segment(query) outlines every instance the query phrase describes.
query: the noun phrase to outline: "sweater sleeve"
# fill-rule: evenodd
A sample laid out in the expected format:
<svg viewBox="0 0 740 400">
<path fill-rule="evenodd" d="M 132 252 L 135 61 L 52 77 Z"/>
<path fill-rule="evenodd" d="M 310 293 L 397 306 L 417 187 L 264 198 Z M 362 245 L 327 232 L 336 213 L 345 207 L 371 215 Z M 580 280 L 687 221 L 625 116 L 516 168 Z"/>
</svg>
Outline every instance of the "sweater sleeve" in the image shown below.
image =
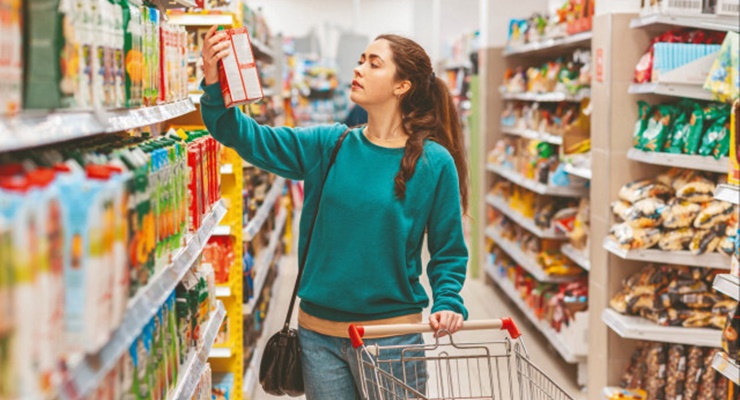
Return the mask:
<svg viewBox="0 0 740 400">
<path fill-rule="evenodd" d="M 449 155 L 446 160 L 440 162 L 444 163 L 436 186 L 432 208 L 428 223 L 428 247 L 431 257 L 430 261 L 427 267 L 427 273 L 431 285 L 433 297 L 432 313 L 444 310 L 453 311 L 462 314 L 464 318 L 468 319 L 468 313 L 460 294 L 465 280 L 468 260 L 468 251 L 465 243 L 462 224 L 462 215 L 457 172 L 452 159 Z"/>
<path fill-rule="evenodd" d="M 219 83 L 202 86 L 204 93 L 201 99 L 201 112 L 202 118 L 210 134 L 223 145 L 235 149 L 242 158 L 259 168 L 293 180 L 303 180 L 309 171 L 320 163 L 324 150 L 333 144 L 346 127 L 339 124 L 331 126 L 319 126 L 308 128 L 273 127 L 260 125 L 253 119 L 243 113 L 237 108 L 226 108 Z"/>
</svg>

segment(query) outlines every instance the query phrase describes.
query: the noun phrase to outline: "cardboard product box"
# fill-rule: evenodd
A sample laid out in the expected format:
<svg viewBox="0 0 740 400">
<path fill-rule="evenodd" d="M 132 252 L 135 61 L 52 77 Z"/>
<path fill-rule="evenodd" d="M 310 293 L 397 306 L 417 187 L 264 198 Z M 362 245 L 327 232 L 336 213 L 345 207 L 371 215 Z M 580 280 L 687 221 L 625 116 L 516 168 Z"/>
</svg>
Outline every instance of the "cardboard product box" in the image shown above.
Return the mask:
<svg viewBox="0 0 740 400">
<path fill-rule="evenodd" d="M 233 107 L 258 101 L 264 97 L 247 28 L 246 27 L 225 30 L 231 43 L 231 53 L 219 62 L 219 79 L 226 107 Z"/>
<path fill-rule="evenodd" d="M 740 135 L 740 118 L 738 118 L 738 114 L 740 111 L 740 100 L 735 100 L 735 101 L 732 107 L 730 133 L 731 136 L 730 141 L 730 151 L 729 164 L 728 183 L 734 185 L 740 185 L 740 140 L 738 136 Z"/>
</svg>

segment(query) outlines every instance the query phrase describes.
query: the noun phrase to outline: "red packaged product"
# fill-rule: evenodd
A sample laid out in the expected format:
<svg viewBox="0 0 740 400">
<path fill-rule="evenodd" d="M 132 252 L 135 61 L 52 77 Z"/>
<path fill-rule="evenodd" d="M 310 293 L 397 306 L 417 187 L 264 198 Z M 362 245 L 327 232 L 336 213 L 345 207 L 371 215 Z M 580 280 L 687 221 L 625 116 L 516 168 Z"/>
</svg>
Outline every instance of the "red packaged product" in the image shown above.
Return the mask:
<svg viewBox="0 0 740 400">
<path fill-rule="evenodd" d="M 246 27 L 225 30 L 231 45 L 231 53 L 219 62 L 219 79 L 226 108 L 258 101 L 264 97 L 252 49 L 249 33 Z"/>
<path fill-rule="evenodd" d="M 200 228 L 201 220 L 201 203 L 202 199 L 200 194 L 201 170 L 201 162 L 200 153 L 192 142 L 188 147 L 188 166 L 190 170 L 190 181 L 188 187 L 190 194 L 190 204 L 189 208 L 190 218 L 190 229 L 194 231 Z"/>
</svg>

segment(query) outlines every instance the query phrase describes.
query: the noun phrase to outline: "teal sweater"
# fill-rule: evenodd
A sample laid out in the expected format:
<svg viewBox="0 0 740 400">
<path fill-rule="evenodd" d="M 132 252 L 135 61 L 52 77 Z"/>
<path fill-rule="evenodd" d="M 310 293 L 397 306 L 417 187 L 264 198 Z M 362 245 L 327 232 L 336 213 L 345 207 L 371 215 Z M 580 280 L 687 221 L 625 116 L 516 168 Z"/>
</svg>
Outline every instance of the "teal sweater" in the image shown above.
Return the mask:
<svg viewBox="0 0 740 400">
<path fill-rule="evenodd" d="M 463 235 L 457 173 L 452 156 L 443 146 L 430 141 L 426 143 L 412 179 L 408 180 L 405 200 L 399 200 L 394 194 L 394 180 L 405 150 L 376 146 L 364 136 L 361 129 L 353 129 L 346 138 L 327 179 L 299 291 L 301 308 L 308 314 L 328 320 L 344 322 L 373 320 L 418 313 L 430 303 L 419 278 L 423 268 L 421 258 L 425 229 L 428 234 L 428 247 L 431 257 L 427 271 L 433 294 L 432 312 L 449 310 L 468 315 L 460 294 L 465 278 L 468 254 Z M 258 167 L 289 179 L 304 181 L 305 199 L 300 226 L 299 255 L 303 250 L 333 146 L 346 127 L 340 124 L 303 128 L 261 126 L 236 108 L 225 109 L 219 85 L 205 86 L 201 102 L 202 117 L 213 137 L 226 146 L 233 148 L 246 160 Z"/>
</svg>

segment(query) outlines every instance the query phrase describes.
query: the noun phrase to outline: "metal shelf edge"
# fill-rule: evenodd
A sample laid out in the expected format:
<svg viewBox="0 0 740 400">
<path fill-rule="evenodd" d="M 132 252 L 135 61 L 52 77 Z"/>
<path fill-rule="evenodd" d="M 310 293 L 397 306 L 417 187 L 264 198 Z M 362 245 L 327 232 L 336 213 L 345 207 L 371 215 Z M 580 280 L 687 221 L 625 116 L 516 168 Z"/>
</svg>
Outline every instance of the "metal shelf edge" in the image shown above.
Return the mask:
<svg viewBox="0 0 740 400">
<path fill-rule="evenodd" d="M 628 150 L 627 157 L 629 159 L 650 164 L 699 170 L 721 173 L 727 173 L 729 166 L 729 157 L 720 158 L 719 160 L 709 156 L 704 156 L 655 152 L 648 152 L 638 149 L 633 148 Z"/>
<path fill-rule="evenodd" d="M 712 366 L 715 370 L 719 372 L 731 381 L 736 385 L 740 385 L 740 366 L 737 362 L 730 359 L 728 355 L 722 351 L 719 351 L 714 357 L 712 362 Z"/>
<path fill-rule="evenodd" d="M 643 318 L 634 316 L 625 316 L 618 313 L 614 310 L 607 308 L 602 312 L 602 320 L 607 326 L 621 337 L 628 339 L 656 341 L 661 342 L 710 347 L 719 347 L 721 339 L 721 331 L 713 329 L 699 328 L 663 327 Z"/>
<path fill-rule="evenodd" d="M 490 171 L 516 184 L 536 193 L 543 195 L 547 195 L 559 197 L 580 197 L 586 195 L 588 192 L 587 188 L 573 187 L 558 187 L 546 185 L 526 178 L 517 172 L 509 168 L 505 168 L 492 163 L 488 163 L 486 168 Z"/>
<path fill-rule="evenodd" d="M 523 45 L 518 48 L 508 48 L 503 52 L 504 56 L 519 55 L 524 55 L 530 53 L 536 53 L 542 51 L 553 49 L 564 46 L 575 46 L 591 40 L 593 36 L 593 32 L 589 31 L 587 32 L 583 32 L 560 38 L 549 39 L 545 41 Z"/>
<path fill-rule="evenodd" d="M 737 276 L 729 274 L 719 274 L 715 276 L 713 284 L 713 288 L 718 291 L 732 298 L 737 301 L 740 301 L 740 276 Z"/>
<path fill-rule="evenodd" d="M 546 231 L 537 226 L 534 221 L 522 215 L 508 206 L 504 200 L 499 197 L 492 195 L 486 195 L 485 199 L 487 203 L 500 211 L 510 219 L 536 236 L 543 239 L 551 239 L 555 240 L 562 239 L 567 239 L 565 235 L 560 234 L 556 234 L 552 227 L 550 230 Z"/>
<path fill-rule="evenodd" d="M 740 206 L 740 187 L 733 185 L 726 184 L 722 184 L 718 185 L 715 191 L 715 199 L 716 199 L 732 203 Z"/>
<path fill-rule="evenodd" d="M 688 251 L 666 251 L 653 249 L 623 250 L 611 237 L 605 237 L 602 247 L 612 254 L 626 260 L 632 260 L 648 262 L 655 262 L 667 264 L 693 266 L 707 268 L 726 269 L 730 269 L 730 257 L 719 253 L 714 253 L 698 255 L 694 255 Z"/>
</svg>

